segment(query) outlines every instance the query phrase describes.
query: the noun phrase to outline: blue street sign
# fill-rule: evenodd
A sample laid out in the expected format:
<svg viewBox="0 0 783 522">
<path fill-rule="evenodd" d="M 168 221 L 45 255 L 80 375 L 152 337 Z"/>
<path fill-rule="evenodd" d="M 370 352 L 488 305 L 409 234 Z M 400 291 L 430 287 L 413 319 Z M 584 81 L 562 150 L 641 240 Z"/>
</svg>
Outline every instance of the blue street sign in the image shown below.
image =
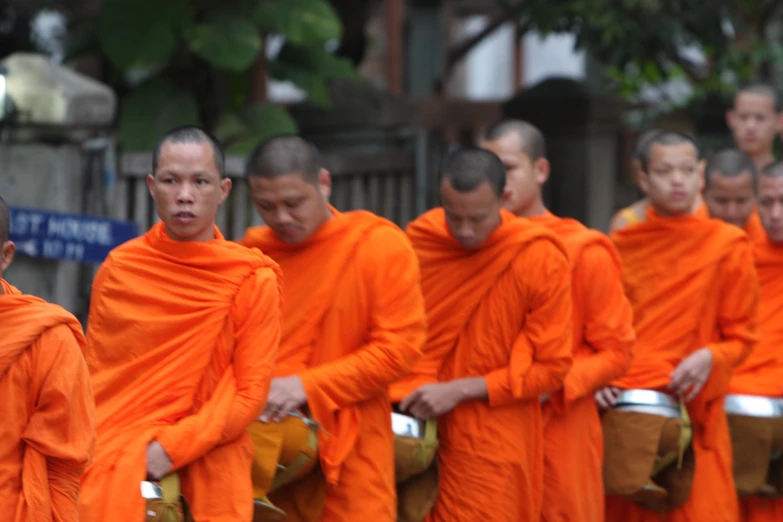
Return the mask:
<svg viewBox="0 0 783 522">
<path fill-rule="evenodd" d="M 133 222 L 112 220 L 84 215 L 67 214 L 36 209 L 15 208 L 10 207 L 10 238 L 16 245 L 17 253 L 28 256 L 47 259 L 68 260 L 91 263 L 101 263 L 112 249 L 138 235 L 138 226 Z"/>
</svg>

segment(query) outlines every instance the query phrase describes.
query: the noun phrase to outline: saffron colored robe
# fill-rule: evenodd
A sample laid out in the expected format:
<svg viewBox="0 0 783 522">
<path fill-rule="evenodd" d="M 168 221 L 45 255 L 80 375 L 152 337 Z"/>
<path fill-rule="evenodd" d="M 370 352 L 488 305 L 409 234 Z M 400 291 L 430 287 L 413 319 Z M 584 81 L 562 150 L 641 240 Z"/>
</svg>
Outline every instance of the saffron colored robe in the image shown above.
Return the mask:
<svg viewBox="0 0 783 522">
<path fill-rule="evenodd" d="M 534 222 L 545 226 L 558 235 L 568 252 L 572 276 L 573 316 L 573 364 L 565 380 L 563 388 L 543 404 L 544 430 L 544 496 L 542 522 L 604 522 L 604 495 L 602 471 L 603 457 L 603 438 L 598 409 L 593 396 L 595 391 L 622 376 L 631 364 L 633 343 L 635 339 L 632 310 L 623 290 L 619 256 L 608 237 L 574 220 L 560 218 L 548 213 L 530 218 Z"/>
<path fill-rule="evenodd" d="M 320 520 L 326 522 L 395 522 L 397 509 L 394 466 L 394 444 L 388 386 L 408 372 L 420 355 L 426 336 L 426 322 L 418 262 L 408 239 L 392 222 L 365 211 L 341 213 L 332 207 L 333 216 L 302 244 L 285 244 L 267 227 L 250 228 L 241 243 L 249 247 L 259 248 L 279 264 L 284 274 L 284 326 L 275 376 L 299 375 L 304 386 L 310 411 L 323 429 L 319 434 L 319 461 L 328 484 L 324 509 Z M 284 495 L 275 493 L 271 500 L 292 516 Z M 296 483 L 288 489 L 296 496 Z"/>
<path fill-rule="evenodd" d="M 744 226 L 743 229 L 754 243 L 759 241 L 763 241 L 766 237 L 766 233 L 761 222 L 760 218 L 756 209 L 754 209 Z"/>
<path fill-rule="evenodd" d="M 764 237 L 754 243 L 755 263 L 760 285 L 760 296 L 758 308 L 759 333 L 760 338 L 750 355 L 735 371 L 730 384 L 730 393 L 783 398 L 783 308 L 783 245 L 773 243 Z M 783 520 L 783 500 L 750 496 L 739 498 L 742 522 L 777 522 Z"/>
<path fill-rule="evenodd" d="M 747 235 L 733 226 L 718 220 L 689 216 L 666 218 L 659 216 L 651 207 L 644 222 L 611 235 L 623 262 L 623 282 L 634 312 L 634 322 L 637 339 L 634 348 L 634 359 L 630 370 L 613 384 L 621 388 L 664 389 L 671 382 L 670 375 L 681 361 L 696 350 L 705 347 L 712 351 L 713 361 L 710 377 L 696 398 L 687 405 L 694 427 L 693 445 L 696 467 L 690 498 L 683 507 L 667 512 L 663 519 L 659 513 L 644 509 L 631 501 L 611 496 L 607 497 L 607 522 L 738 522 L 739 514 L 732 469 L 732 454 L 724 403 L 732 372 L 749 353 L 756 339 L 756 308 L 758 297 L 758 282 L 753 263 L 752 248 Z"/>
<path fill-rule="evenodd" d="M 404 397 L 423 384 L 475 377 L 485 377 L 489 401 L 464 401 L 438 419 L 439 442 L 438 457 L 440 481 L 437 501 L 427 520 L 431 522 L 539 522 L 543 491 L 543 435 L 540 396 L 560 389 L 572 360 L 570 271 L 565 251 L 554 233 L 502 210 L 502 223 L 478 249 L 466 251 L 448 230 L 443 209 L 433 209 L 410 224 L 407 230 L 420 261 L 429 332 L 424 356 L 410 376 L 393 387 L 394 397 Z"/>
<path fill-rule="evenodd" d="M 17 522 L 78 522 L 77 503 L 80 479 L 92 456 L 95 439 L 95 406 L 87 368 L 82 353 L 84 338 L 81 325 L 71 314 L 59 307 L 32 296 L 23 294 L 0 278 L 3 292 L 0 296 L 0 398 L 0 500 L 0 520 Z"/>
<path fill-rule="evenodd" d="M 146 479 L 146 449 L 151 440 L 159 441 L 173 462 L 173 470 L 180 474 L 183 493 L 197 522 L 251 522 L 253 510 L 250 470 L 253 445 L 245 428 L 261 413 L 266 399 L 281 331 L 281 284 L 278 266 L 261 254 L 225 240 L 215 227 L 216 239 L 205 242 L 173 241 L 159 222 L 149 232 L 113 250 L 100 268 L 93 283 L 86 352 L 97 404 L 98 422 L 95 459 L 83 479 L 80 506 L 81 522 L 144 522 L 146 504 L 140 493 L 140 482 Z"/>
</svg>

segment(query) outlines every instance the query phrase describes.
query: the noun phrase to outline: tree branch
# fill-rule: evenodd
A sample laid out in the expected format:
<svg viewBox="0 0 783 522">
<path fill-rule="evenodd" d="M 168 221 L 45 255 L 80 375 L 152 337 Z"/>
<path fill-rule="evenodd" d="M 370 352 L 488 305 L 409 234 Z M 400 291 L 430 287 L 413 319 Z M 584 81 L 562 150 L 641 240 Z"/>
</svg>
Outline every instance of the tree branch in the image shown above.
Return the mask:
<svg viewBox="0 0 783 522">
<path fill-rule="evenodd" d="M 474 48 L 487 37 L 504 24 L 516 16 L 520 11 L 524 1 L 520 0 L 511 3 L 505 6 L 492 15 L 487 26 L 475 35 L 460 42 L 448 51 L 444 68 L 434 82 L 434 91 L 441 92 L 454 67 Z M 524 25 L 522 30 L 526 29 L 526 25 Z"/>
</svg>

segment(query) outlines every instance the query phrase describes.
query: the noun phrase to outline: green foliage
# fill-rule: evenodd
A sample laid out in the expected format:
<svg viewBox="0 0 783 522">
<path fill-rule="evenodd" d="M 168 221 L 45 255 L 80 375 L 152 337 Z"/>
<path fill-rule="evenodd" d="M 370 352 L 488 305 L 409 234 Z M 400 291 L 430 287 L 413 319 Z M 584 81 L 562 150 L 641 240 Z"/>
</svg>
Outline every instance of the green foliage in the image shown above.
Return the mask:
<svg viewBox="0 0 783 522">
<path fill-rule="evenodd" d="M 108 75 L 120 96 L 119 128 L 123 145 L 129 151 L 151 150 L 157 136 L 172 127 L 187 123 L 198 123 L 215 132 L 232 152 L 245 153 L 259 140 L 278 133 L 296 131 L 296 124 L 284 108 L 270 103 L 251 103 L 254 69 L 266 53 L 264 46 L 268 36 L 279 35 L 286 39 L 280 54 L 265 63 L 270 77 L 291 81 L 306 92 L 311 103 L 329 106 L 328 80 L 338 77 L 356 77 L 351 63 L 326 51 L 326 43 L 341 38 L 342 25 L 329 0 L 106 0 L 99 17 L 70 29 L 69 58 L 98 51 L 104 56 L 111 68 Z"/>
<path fill-rule="evenodd" d="M 687 103 L 708 93 L 729 93 L 746 81 L 757 80 L 779 83 L 774 66 L 783 57 L 783 45 L 769 34 L 770 27 L 777 20 L 782 3 L 771 0 L 730 0 L 722 2 L 706 2 L 698 0 L 565 0 L 554 2 L 547 0 L 524 0 L 522 14 L 541 33 L 574 32 L 577 38 L 576 47 L 588 50 L 602 65 L 613 86 L 622 96 L 634 100 L 643 90 L 674 80 L 686 81 L 692 90 L 691 98 L 678 99 L 678 103 Z"/>
</svg>

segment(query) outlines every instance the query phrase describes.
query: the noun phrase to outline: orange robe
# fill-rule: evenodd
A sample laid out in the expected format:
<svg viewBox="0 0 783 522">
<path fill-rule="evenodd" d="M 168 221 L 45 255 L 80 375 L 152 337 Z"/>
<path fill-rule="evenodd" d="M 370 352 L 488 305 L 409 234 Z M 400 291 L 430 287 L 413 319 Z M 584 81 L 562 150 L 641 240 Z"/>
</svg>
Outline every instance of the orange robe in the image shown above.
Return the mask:
<svg viewBox="0 0 783 522">
<path fill-rule="evenodd" d="M 87 368 L 82 353 L 84 338 L 81 325 L 72 315 L 59 307 L 32 296 L 26 296 L 0 278 L 4 294 L 0 295 L 0 429 L 0 520 L 17 522 L 78 522 L 77 503 L 80 479 L 92 456 L 95 439 L 95 406 Z"/>
<path fill-rule="evenodd" d="M 82 482 L 80 509 L 81 522 L 144 522 L 146 504 L 138 491 L 146 475 L 146 447 L 156 439 L 168 453 L 181 477 L 183 493 L 196 520 L 200 522 L 248 522 L 253 515 L 251 476 L 252 443 L 245 428 L 260 414 L 264 406 L 281 331 L 281 296 L 279 268 L 262 254 L 225 240 L 215 227 L 216 239 L 205 242 L 182 242 L 169 239 L 161 222 L 144 235 L 113 250 L 94 279 L 88 328 L 86 354 L 96 398 L 98 417 L 96 455 Z"/>
<path fill-rule="evenodd" d="M 750 238 L 752 242 L 760 241 L 766 239 L 766 233 L 760 220 L 760 218 L 756 209 L 755 208 L 743 228 Z"/>
<path fill-rule="evenodd" d="M 488 391 L 488 401 L 465 401 L 438 419 L 440 445 L 438 452 L 440 483 L 438 497 L 427 522 L 539 522 L 543 491 L 543 441 L 540 396 L 560 389 L 572 360 L 570 273 L 564 248 L 552 232 L 502 210 L 502 223 L 478 250 L 465 250 L 449 232 L 442 209 L 434 209 L 411 223 L 407 231 L 420 260 L 429 331 L 425 354 L 411 376 L 393 387 L 393 396 L 403 397 L 424 383 L 484 376 Z"/>
<path fill-rule="evenodd" d="M 391 222 L 365 211 L 341 213 L 332 208 L 334 216 L 302 244 L 285 244 L 267 227 L 250 228 L 241 243 L 247 246 L 259 248 L 279 263 L 285 277 L 284 326 L 275 376 L 297 375 L 302 379 L 311 413 L 323 429 L 319 436 L 319 455 L 321 467 L 329 485 L 321 521 L 348 522 L 395 522 L 397 509 L 394 466 L 394 447 L 388 386 L 407 373 L 420 354 L 426 338 L 426 321 L 417 260 L 408 240 L 401 230 Z"/>
<path fill-rule="evenodd" d="M 754 244 L 754 257 L 760 285 L 760 297 L 758 309 L 760 340 L 755 346 L 751 354 L 735 371 L 730 384 L 730 393 L 756 395 L 771 397 L 783 397 L 783 318 L 783 245 L 777 245 L 764 238 Z M 749 496 L 740 498 L 740 506 L 743 522 L 778 522 L 783 520 L 783 500 Z"/>
<path fill-rule="evenodd" d="M 703 347 L 710 348 L 714 358 L 710 377 L 700 393 L 687 407 L 694 425 L 694 446 L 696 469 L 690 498 L 683 507 L 667 512 L 663 520 L 659 513 L 643 509 L 631 501 L 611 496 L 607 497 L 607 522 L 739 522 L 739 513 L 732 471 L 732 451 L 723 402 L 733 370 L 749 353 L 756 339 L 756 306 L 758 298 L 758 282 L 753 263 L 752 247 L 746 234 L 731 225 L 718 220 L 686 216 L 663 218 L 650 209 L 645 222 L 615 233 L 612 237 L 623 262 L 623 278 L 626 294 L 633 308 L 637 339 L 632 366 L 626 375 L 613 383 L 622 388 L 662 389 L 670 383 L 670 374 L 685 357 Z"/>
<path fill-rule="evenodd" d="M 542 522 L 604 522 L 604 495 L 602 471 L 603 455 L 603 439 L 600 418 L 593 394 L 597 389 L 622 376 L 631 364 L 633 342 L 635 338 L 631 306 L 624 294 L 621 279 L 621 265 L 618 254 L 608 237 L 571 219 L 561 219 L 549 213 L 529 219 L 550 228 L 562 240 L 568 253 L 572 274 L 573 316 L 573 364 L 565 380 L 563 389 L 544 403 L 544 497 Z"/>
</svg>

